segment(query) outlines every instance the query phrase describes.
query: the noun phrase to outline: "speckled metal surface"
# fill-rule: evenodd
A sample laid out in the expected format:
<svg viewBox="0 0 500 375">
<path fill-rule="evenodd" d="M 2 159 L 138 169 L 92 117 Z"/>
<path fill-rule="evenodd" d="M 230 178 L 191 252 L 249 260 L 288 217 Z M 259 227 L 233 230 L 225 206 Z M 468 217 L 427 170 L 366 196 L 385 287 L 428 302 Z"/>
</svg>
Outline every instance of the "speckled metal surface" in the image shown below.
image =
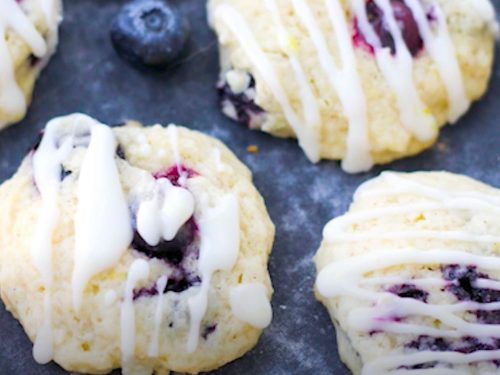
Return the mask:
<svg viewBox="0 0 500 375">
<path fill-rule="evenodd" d="M 312 292 L 315 272 L 311 259 L 319 245 L 323 225 L 331 218 L 347 210 L 353 192 L 360 183 L 386 169 L 402 171 L 427 170 L 445 170 L 462 173 L 500 187 L 500 62 L 498 58 L 489 92 L 456 126 L 444 130 L 436 147 L 416 157 L 400 161 L 368 173 L 354 176 L 345 174 L 336 162 L 323 162 L 317 165 L 310 164 L 294 141 L 276 139 L 233 123 L 220 113 L 214 86 L 218 76 L 217 49 L 214 36 L 206 24 L 204 0 L 183 0 L 179 2 L 191 21 L 193 31 L 187 58 L 179 65 L 162 74 L 154 74 L 138 71 L 122 61 L 114 52 L 108 34 L 110 23 L 123 1 L 117 0 L 66 0 L 59 51 L 39 80 L 29 115 L 23 122 L 0 133 L 0 182 L 11 176 L 45 124 L 52 117 L 77 111 L 84 112 L 106 123 L 115 124 L 129 118 L 149 123 L 177 123 L 205 132 L 222 140 L 253 170 L 256 185 L 266 200 L 269 211 L 277 228 L 277 235 L 269 266 L 275 289 L 273 301 L 274 321 L 264 333 L 257 347 L 244 357 L 216 371 L 215 375 L 246 374 L 333 374 L 337 375 L 350 374 L 338 358 L 333 327 L 325 309 L 315 301 Z M 39 366 L 31 357 L 31 344 L 14 318 L 0 304 L 0 374 L 54 375 L 67 373 L 54 364 Z M 259 146 L 259 153 L 251 154 L 245 150 L 251 143 Z M 494 1 L 500 14 L 500 3 Z"/>
</svg>

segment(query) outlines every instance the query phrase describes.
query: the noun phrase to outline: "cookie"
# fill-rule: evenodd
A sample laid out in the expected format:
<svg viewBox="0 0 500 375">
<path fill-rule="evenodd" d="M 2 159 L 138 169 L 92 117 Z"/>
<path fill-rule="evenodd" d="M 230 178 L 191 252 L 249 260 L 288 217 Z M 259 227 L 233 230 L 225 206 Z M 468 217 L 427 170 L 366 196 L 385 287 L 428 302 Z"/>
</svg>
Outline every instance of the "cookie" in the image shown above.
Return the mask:
<svg viewBox="0 0 500 375">
<path fill-rule="evenodd" d="M 136 123 L 110 128 L 84 115 L 76 114 L 49 121 L 41 141 L 25 159 L 15 176 L 0 187 L 0 292 L 7 309 L 18 319 L 34 344 L 34 357 L 40 364 L 53 360 L 67 370 L 85 373 L 106 373 L 121 366 L 124 374 L 163 374 L 173 371 L 192 373 L 214 369 L 241 356 L 255 345 L 262 331 L 271 321 L 271 284 L 267 269 L 267 262 L 274 237 L 274 229 L 263 200 L 253 185 L 250 171 L 220 142 L 203 134 L 173 125 L 144 127 Z"/>
<path fill-rule="evenodd" d="M 385 172 L 381 176 L 366 183 L 357 191 L 349 211 L 325 225 L 323 242 L 315 258 L 318 275 L 316 282 L 316 296 L 328 309 L 335 326 L 340 357 L 354 374 L 372 375 L 389 374 L 497 374 L 500 357 L 500 191 L 467 177 L 443 172 L 426 172 L 407 174 Z"/>
<path fill-rule="evenodd" d="M 343 169 L 351 173 L 369 170 L 374 165 L 416 154 L 429 147 L 436 141 L 440 128 L 449 122 L 454 124 L 485 91 L 491 74 L 496 30 L 495 11 L 489 0 L 270 0 L 252 2 L 241 0 L 209 0 L 209 21 L 219 38 L 221 71 L 219 89 L 224 113 L 231 118 L 279 137 L 295 137 L 310 160 L 315 163 L 321 159 L 342 160 Z"/>
<path fill-rule="evenodd" d="M 43 68 L 45 67 L 56 48 L 58 40 L 58 26 L 62 18 L 62 5 L 61 0 L 3 0 L 0 4 L 0 129 L 19 121 L 26 115 L 27 107 L 30 102 L 35 82 Z"/>
</svg>

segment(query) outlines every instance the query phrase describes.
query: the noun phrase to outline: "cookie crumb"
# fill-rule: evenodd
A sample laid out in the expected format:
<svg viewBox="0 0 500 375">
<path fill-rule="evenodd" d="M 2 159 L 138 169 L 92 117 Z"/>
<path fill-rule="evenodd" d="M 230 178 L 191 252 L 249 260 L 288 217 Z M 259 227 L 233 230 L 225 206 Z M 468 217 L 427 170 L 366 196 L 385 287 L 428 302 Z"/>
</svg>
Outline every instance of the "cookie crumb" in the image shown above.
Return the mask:
<svg viewBox="0 0 500 375">
<path fill-rule="evenodd" d="M 436 146 L 439 152 L 443 152 L 443 153 L 448 151 L 449 148 L 447 144 L 443 142 L 438 142 Z"/>
<path fill-rule="evenodd" d="M 260 150 L 259 149 L 257 145 L 249 145 L 247 148 L 247 152 L 252 153 L 256 153 Z"/>
</svg>

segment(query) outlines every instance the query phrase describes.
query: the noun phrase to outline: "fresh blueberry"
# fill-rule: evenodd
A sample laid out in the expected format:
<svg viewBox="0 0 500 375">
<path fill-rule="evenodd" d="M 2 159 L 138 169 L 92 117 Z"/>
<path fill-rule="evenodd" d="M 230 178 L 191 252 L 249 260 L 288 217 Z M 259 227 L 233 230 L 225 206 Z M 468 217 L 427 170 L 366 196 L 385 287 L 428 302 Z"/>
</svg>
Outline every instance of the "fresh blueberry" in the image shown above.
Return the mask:
<svg viewBox="0 0 500 375">
<path fill-rule="evenodd" d="M 256 85 L 254 77 L 250 75 L 250 80 L 249 87 L 244 92 L 237 94 L 232 91 L 228 83 L 222 78 L 217 85 L 217 89 L 222 107 L 230 106 L 234 109 L 234 113 L 230 116 L 236 121 L 252 128 L 254 123 L 255 118 L 262 116 L 265 112 L 261 107 L 256 104 L 254 100 L 255 94 L 255 87 Z M 253 92 L 253 96 L 249 94 Z"/>
<path fill-rule="evenodd" d="M 428 297 L 429 293 L 416 287 L 415 285 L 411 284 L 403 284 L 399 285 L 396 285 L 389 288 L 387 292 L 397 295 L 402 298 L 410 298 L 424 302 L 427 302 Z"/>
<path fill-rule="evenodd" d="M 184 49 L 189 36 L 189 25 L 186 18 L 182 16 L 178 9 L 172 5 L 171 1 L 165 0 L 134 0 L 123 7 L 111 27 L 111 40 L 118 53 L 131 62 L 159 68 L 164 68 L 176 60 Z"/>
<path fill-rule="evenodd" d="M 390 0 L 396 20 L 401 30 L 404 41 L 412 56 L 416 56 L 423 48 L 423 41 L 420 34 L 417 23 L 410 8 L 405 3 L 403 0 Z M 369 21 L 378 36 L 383 47 L 389 47 L 393 55 L 396 51 L 395 42 L 389 29 L 383 12 L 373 0 L 368 0 L 366 4 L 366 10 Z M 366 40 L 359 29 L 357 20 L 355 20 L 355 31 L 353 37 L 355 44 L 364 46 L 372 52 L 375 49 Z"/>
</svg>

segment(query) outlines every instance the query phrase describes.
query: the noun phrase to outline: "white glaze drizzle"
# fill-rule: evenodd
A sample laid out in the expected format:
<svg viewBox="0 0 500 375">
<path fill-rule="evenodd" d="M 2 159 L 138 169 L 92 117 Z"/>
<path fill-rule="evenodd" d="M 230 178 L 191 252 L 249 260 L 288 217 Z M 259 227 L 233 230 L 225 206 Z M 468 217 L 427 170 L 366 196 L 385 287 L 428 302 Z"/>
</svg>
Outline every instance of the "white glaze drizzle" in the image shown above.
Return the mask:
<svg viewBox="0 0 500 375">
<path fill-rule="evenodd" d="M 55 51 L 58 43 L 58 28 L 59 24 L 62 20 L 60 4 L 57 0 L 39 0 L 39 3 L 44 15 L 48 30 L 46 40 L 47 48 L 47 52 L 45 55 L 37 65 L 37 69 L 41 70 L 47 65 L 50 58 Z"/>
<path fill-rule="evenodd" d="M 231 193 L 220 198 L 214 207 L 209 207 L 207 203 L 203 202 L 200 211 L 200 216 L 198 221 L 201 239 L 200 246 L 200 253 L 198 263 L 198 267 L 202 282 L 201 286 L 196 294 L 188 300 L 190 316 L 190 327 L 187 345 L 187 350 L 190 354 L 195 351 L 197 347 L 200 333 L 200 325 L 208 307 L 208 295 L 211 282 L 214 273 L 219 270 L 223 270 L 227 271 L 231 270 L 236 262 L 239 253 L 240 239 L 239 208 L 237 198 Z"/>
<path fill-rule="evenodd" d="M 366 102 L 358 71 L 350 32 L 340 0 L 325 0 L 328 15 L 335 32 L 335 36 L 340 55 L 341 67 L 336 64 L 320 27 L 306 0 L 291 0 L 297 15 L 305 26 L 318 53 L 320 64 L 341 102 L 349 125 L 346 144 L 346 151 L 342 166 L 347 172 L 354 173 L 370 169 L 373 165 L 370 148 Z M 272 17 L 272 21 L 277 33 L 279 45 L 286 52 L 296 80 L 300 88 L 300 95 L 305 121 L 301 122 L 288 99 L 270 60 L 266 56 L 245 20 L 236 9 L 226 4 L 218 6 L 215 10 L 215 17 L 221 17 L 235 36 L 281 106 L 286 118 L 299 139 L 299 143 L 311 161 L 319 161 L 318 135 L 312 134 L 318 131 L 319 112 L 318 100 L 314 95 L 306 74 L 296 54 L 287 45 L 288 33 L 282 20 L 275 0 L 266 0 L 265 4 Z M 365 2 L 361 0 L 350 0 L 362 33 L 375 50 L 375 56 L 379 67 L 386 80 L 396 95 L 402 124 L 419 140 L 425 142 L 437 137 L 438 128 L 435 119 L 420 97 L 413 78 L 413 59 L 406 45 L 389 0 L 376 0 L 376 4 L 383 10 L 388 27 L 396 46 L 396 55 L 392 56 L 389 48 L 381 48 L 381 43 L 367 17 Z M 437 30 L 432 30 L 420 0 L 407 0 L 407 4 L 413 13 L 426 48 L 437 66 L 448 93 L 449 109 L 449 122 L 454 123 L 470 108 L 470 100 L 466 97 L 462 74 L 444 16 L 436 1 L 432 5 L 437 17 Z M 477 4 L 478 11 L 488 22 L 496 24 L 489 5 Z"/>
<path fill-rule="evenodd" d="M 457 316 L 458 312 L 481 310 L 500 310 L 500 302 L 487 303 L 461 302 L 450 304 L 432 304 L 413 299 L 403 299 L 386 291 L 376 291 L 365 287 L 408 283 L 418 286 L 432 286 L 445 287 L 444 280 L 436 278 L 417 278 L 411 279 L 395 276 L 365 276 L 375 271 L 408 264 L 441 266 L 449 264 L 476 265 L 479 269 L 497 271 L 500 267 L 499 257 L 478 255 L 456 250 L 449 250 L 439 247 L 426 250 L 411 248 L 391 249 L 372 249 L 369 254 L 343 259 L 329 264 L 319 273 L 316 283 L 319 293 L 326 298 L 346 296 L 372 303 L 352 310 L 347 320 L 349 326 L 356 330 L 368 332 L 378 330 L 400 334 L 423 335 L 456 338 L 470 336 L 486 338 L 500 335 L 500 325 L 488 325 L 469 322 Z M 324 235 L 327 242 L 356 241 L 366 239 L 436 239 L 499 244 L 498 236 L 480 236 L 462 231 L 448 231 L 444 237 L 433 231 L 418 231 L 386 233 L 370 231 L 368 237 L 362 233 L 346 233 L 345 226 L 383 215 L 406 213 L 422 214 L 429 209 L 450 210 L 466 210 L 494 215 L 500 212 L 500 197 L 488 193 L 472 191 L 447 191 L 412 180 L 399 174 L 384 172 L 381 176 L 362 185 L 355 194 L 354 201 L 379 197 L 389 197 L 399 194 L 412 194 L 424 199 L 420 203 L 403 206 L 371 209 L 346 215 L 331 222 L 325 227 Z M 452 364 L 471 363 L 462 361 L 472 356 L 449 352 L 402 353 L 397 350 L 393 353 L 367 363 L 361 374 L 366 375 L 385 373 L 398 374 L 415 373 L 414 370 L 405 370 L 400 367 L 433 361 L 435 354 L 443 362 Z M 444 323 L 441 329 L 390 319 L 394 317 L 420 316 L 435 319 Z M 476 287 L 500 290 L 500 281 L 480 278 L 473 283 Z M 486 360 L 496 352 L 489 351 L 472 353 Z"/>
<path fill-rule="evenodd" d="M 6 39 L 6 33 L 8 29 L 12 29 L 28 44 L 34 55 L 41 58 L 47 53 L 47 46 L 43 38 L 15 0 L 2 0 L 0 3 L 0 110 L 8 114 L 20 112 L 24 112 L 26 108 L 26 100 L 23 93 L 16 80 L 14 64 L 10 55 Z"/>
<path fill-rule="evenodd" d="M 313 92 L 306 73 L 295 51 L 293 46 L 290 46 L 290 40 L 293 36 L 289 35 L 283 23 L 276 0 L 266 0 L 265 3 L 266 7 L 271 14 L 274 26 L 277 31 L 278 36 L 278 40 L 282 49 L 287 53 L 295 78 L 299 86 L 299 90 L 305 119 L 305 125 L 314 131 L 318 131 L 321 119 L 319 110 L 318 101 Z"/>
<path fill-rule="evenodd" d="M 133 234 L 128 205 L 122 187 L 115 159 L 116 142 L 112 129 L 95 121 L 90 124 L 91 138 L 90 143 L 81 166 L 77 193 L 78 203 L 75 218 L 75 246 L 74 267 L 72 275 L 73 304 L 75 311 L 79 312 L 81 306 L 83 292 L 89 280 L 95 275 L 111 267 L 117 263 L 132 241 Z"/>
<path fill-rule="evenodd" d="M 154 327 L 148 351 L 148 356 L 153 358 L 158 356 L 159 352 L 159 341 L 163 309 L 163 305 L 164 291 L 166 287 L 169 279 L 165 276 L 161 276 L 158 280 L 156 284 L 156 289 L 158 293 L 157 301 L 157 305 L 155 313 Z"/>
<path fill-rule="evenodd" d="M 329 50 L 325 37 L 306 0 L 292 0 L 295 11 L 305 26 L 316 48 L 322 68 L 325 72 L 331 85 L 335 90 L 343 106 L 349 125 L 346 143 L 346 154 L 342 162 L 342 167 L 346 172 L 355 173 L 371 169 L 373 162 L 370 153 L 370 147 L 368 135 L 368 125 L 366 101 L 359 75 L 351 37 L 343 8 L 338 0 L 325 0 L 328 15 L 332 26 L 335 30 L 335 35 L 340 54 L 342 67 L 338 66 Z"/>
<path fill-rule="evenodd" d="M 156 246 L 162 239 L 169 241 L 174 239 L 178 231 L 192 216 L 194 212 L 194 198 L 191 192 L 185 188 L 173 186 L 171 182 L 165 178 L 156 180 L 156 189 L 153 193 L 153 198 L 148 200 L 142 201 L 137 212 L 137 229 L 142 238 L 151 246 Z"/>
<path fill-rule="evenodd" d="M 104 302 L 107 307 L 111 306 L 112 305 L 116 302 L 117 298 L 117 295 L 115 291 L 110 289 L 111 290 L 106 291 L 106 292 L 104 295 Z"/>
<path fill-rule="evenodd" d="M 57 13 L 58 8 L 56 4 L 56 0 L 39 0 L 39 3 L 45 18 L 47 25 L 52 25 L 57 23 L 58 11 Z"/>
<path fill-rule="evenodd" d="M 323 233 L 325 240 L 331 242 L 344 241 L 360 241 L 374 239 L 412 239 L 425 238 L 471 242 L 496 243 L 500 237 L 493 235 L 480 235 L 463 231 L 421 231 L 417 230 L 379 233 L 379 232 L 350 233 L 345 231 L 346 227 L 355 223 L 364 221 L 387 215 L 416 214 L 417 215 L 425 211 L 449 209 L 460 210 L 482 210 L 500 214 L 500 198 L 493 195 L 468 191 L 445 191 L 412 181 L 390 172 L 383 172 L 379 178 L 386 179 L 390 188 L 378 189 L 370 188 L 379 179 L 373 179 L 360 186 L 354 196 L 354 201 L 367 197 L 388 196 L 400 194 L 414 194 L 431 200 L 416 204 L 392 205 L 388 207 L 371 209 L 347 214 L 332 220 L 326 225 Z"/>
<path fill-rule="evenodd" d="M 285 91 L 279 80 L 275 70 L 271 62 L 267 57 L 249 27 L 247 22 L 235 8 L 227 4 L 223 4 L 218 6 L 215 12 L 215 17 L 219 18 L 223 21 L 238 40 L 248 57 L 264 80 L 280 105 L 287 120 L 297 136 L 300 145 L 310 160 L 316 162 L 320 160 L 318 138 L 312 129 L 304 125 L 290 103 Z"/>
<path fill-rule="evenodd" d="M 271 323 L 272 317 L 272 308 L 267 293 L 266 287 L 260 283 L 247 283 L 231 288 L 230 293 L 230 303 L 233 315 L 237 317 L 240 320 L 246 322 L 255 327 L 263 329 L 267 327 Z"/>
<path fill-rule="evenodd" d="M 232 92 L 238 95 L 244 93 L 248 89 L 250 85 L 251 79 L 250 75 L 244 72 L 235 70 L 231 70 L 226 73 L 226 81 L 230 88 Z"/>
<path fill-rule="evenodd" d="M 78 193 L 79 206 L 75 223 L 75 268 L 77 275 L 73 275 L 77 287 L 72 289 L 79 308 L 79 294 L 85 286 L 84 279 L 93 275 L 101 270 L 104 265 L 111 265 L 112 257 L 116 256 L 127 248 L 132 238 L 132 231 L 127 206 L 124 199 L 114 159 L 116 145 L 111 129 L 80 113 L 71 116 L 54 119 L 47 124 L 41 143 L 33 156 L 33 167 L 34 179 L 42 200 L 42 209 L 34 237 L 32 252 L 33 261 L 40 273 L 44 289 L 44 311 L 42 323 L 37 335 L 33 349 L 34 359 L 41 363 L 47 363 L 53 358 L 52 317 L 52 303 L 51 292 L 53 277 L 52 235 L 59 219 L 58 203 L 62 165 L 74 147 L 86 145 L 90 133 L 90 145 L 83 162 Z M 102 223 L 102 217 L 112 214 L 115 216 Z M 95 247 L 102 251 L 94 253 Z M 93 204 L 98 201 L 98 210 Z M 102 243 L 110 247 L 101 248 Z M 104 212 L 96 215 L 104 207 Z M 102 228 L 106 228 L 106 233 L 102 233 Z"/>
<path fill-rule="evenodd" d="M 31 254 L 33 261 L 41 276 L 44 289 L 44 303 L 42 324 L 37 334 L 33 350 L 34 359 L 40 363 L 47 363 L 52 359 L 53 351 L 52 334 L 51 291 L 53 278 L 52 261 L 52 236 L 59 218 L 58 197 L 60 185 L 61 164 L 67 157 L 73 146 L 74 141 L 71 136 L 63 137 L 66 132 L 63 125 L 63 117 L 50 121 L 47 125 L 41 142 L 33 157 L 33 168 L 34 180 L 42 198 L 42 210 L 35 231 Z M 75 134 L 79 132 L 77 123 L 72 129 L 68 129 L 67 135 Z"/>
<path fill-rule="evenodd" d="M 395 45 L 395 56 L 392 56 L 390 48 L 382 48 L 380 40 L 373 27 L 368 20 L 366 9 L 366 2 L 362 0 L 353 0 L 352 5 L 357 18 L 359 27 L 369 44 L 373 46 L 375 55 L 379 68 L 385 79 L 397 96 L 402 124 L 421 141 L 428 141 L 436 136 L 437 132 L 436 121 L 421 99 L 414 82 L 413 73 L 413 58 L 406 45 L 394 14 L 393 8 L 388 0 L 375 0 L 375 4 L 382 10 L 390 32 L 394 39 Z"/>
<path fill-rule="evenodd" d="M 498 37 L 499 31 L 499 25 L 496 19 L 495 9 L 492 3 L 488 0 L 468 0 L 469 3 L 476 11 L 487 23 L 491 31 Z"/>
<path fill-rule="evenodd" d="M 214 148 L 213 151 L 213 158 L 218 172 L 223 172 L 227 169 L 222 161 L 222 158 L 221 153 L 219 148 Z"/>
<path fill-rule="evenodd" d="M 448 119 L 451 124 L 455 123 L 469 108 L 471 103 L 466 94 L 462 74 L 456 54 L 455 48 L 448 31 L 446 18 L 437 2 L 432 0 L 432 5 L 435 17 L 437 18 L 436 30 L 432 29 L 421 3 L 419 0 L 405 0 L 406 4 L 411 10 L 416 21 L 426 49 L 436 65 L 445 86 L 447 90 L 449 103 L 449 112 Z"/>
<path fill-rule="evenodd" d="M 188 173 L 182 169 L 182 162 L 179 150 L 178 137 L 178 130 L 176 125 L 171 125 L 167 126 L 167 130 L 169 137 L 170 144 L 174 155 L 174 158 L 179 177 L 178 183 L 181 187 L 186 185 L 187 180 L 188 176 Z"/>
<path fill-rule="evenodd" d="M 122 371 L 124 375 L 133 375 L 133 362 L 136 338 L 135 313 L 133 299 L 133 293 L 134 289 L 140 281 L 146 279 L 149 275 L 150 270 L 147 261 L 140 259 L 136 259 L 130 267 L 125 287 L 123 301 L 121 307 L 120 321 L 121 333 L 120 339 L 121 341 Z"/>
</svg>

